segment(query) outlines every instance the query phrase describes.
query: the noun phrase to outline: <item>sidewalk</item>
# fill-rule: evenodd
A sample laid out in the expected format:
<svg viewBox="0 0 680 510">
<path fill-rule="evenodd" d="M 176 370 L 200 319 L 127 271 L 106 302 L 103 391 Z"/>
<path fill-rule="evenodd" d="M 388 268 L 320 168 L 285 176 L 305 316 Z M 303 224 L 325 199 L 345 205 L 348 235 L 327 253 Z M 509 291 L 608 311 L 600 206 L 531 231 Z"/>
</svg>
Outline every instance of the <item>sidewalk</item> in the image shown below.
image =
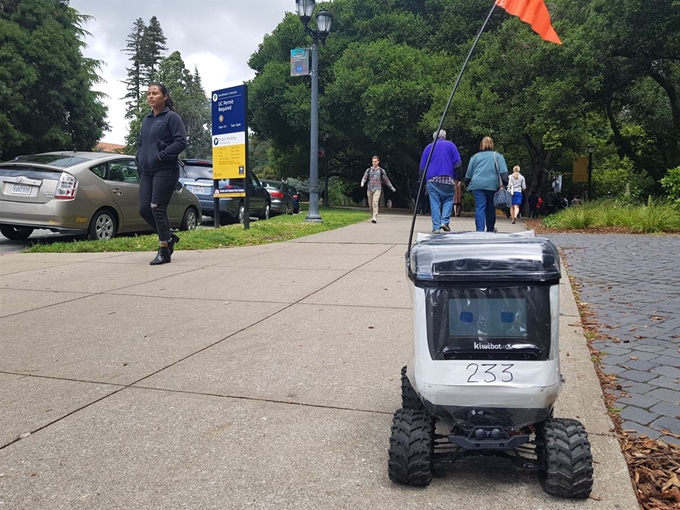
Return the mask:
<svg viewBox="0 0 680 510">
<path fill-rule="evenodd" d="M 562 371 L 566 382 L 554 415 L 581 419 L 589 433 L 595 464 L 593 499 L 582 501 L 563 500 L 544 495 L 536 475 L 499 461 L 464 463 L 444 469 L 425 490 L 392 485 L 387 476 L 387 453 L 392 415 L 400 405 L 400 371 L 411 351 L 412 314 L 404 261 L 411 217 L 390 211 L 380 214 L 377 225 L 367 222 L 285 243 L 210 251 L 176 251 L 171 265 L 149 267 L 150 253 L 81 254 L 7 254 L 0 259 L 0 508 L 23 510 L 132 509 L 314 509 L 477 508 L 486 510 L 639 509 L 627 469 L 607 416 L 566 273 L 562 277 L 560 326 Z M 472 218 L 454 218 L 452 230 L 474 230 Z M 524 226 L 500 219 L 499 232 L 520 231 Z M 429 218 L 417 217 L 417 231 L 430 231 Z"/>
</svg>

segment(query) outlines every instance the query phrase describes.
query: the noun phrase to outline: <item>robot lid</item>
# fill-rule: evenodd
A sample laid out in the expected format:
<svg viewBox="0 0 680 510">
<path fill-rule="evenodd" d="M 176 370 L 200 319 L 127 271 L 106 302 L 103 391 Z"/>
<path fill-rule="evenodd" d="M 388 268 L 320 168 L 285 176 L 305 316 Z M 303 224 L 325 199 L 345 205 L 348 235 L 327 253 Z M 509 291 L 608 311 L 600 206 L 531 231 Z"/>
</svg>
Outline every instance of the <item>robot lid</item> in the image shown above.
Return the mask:
<svg viewBox="0 0 680 510">
<path fill-rule="evenodd" d="M 514 233 L 500 233 L 468 232 L 441 234 L 419 234 L 417 241 L 407 256 L 407 270 L 409 278 L 415 283 L 458 282 L 493 282 L 497 283 L 530 282 L 557 283 L 561 276 L 559 254 L 554 244 L 546 238 L 535 237 L 533 231 Z"/>
</svg>

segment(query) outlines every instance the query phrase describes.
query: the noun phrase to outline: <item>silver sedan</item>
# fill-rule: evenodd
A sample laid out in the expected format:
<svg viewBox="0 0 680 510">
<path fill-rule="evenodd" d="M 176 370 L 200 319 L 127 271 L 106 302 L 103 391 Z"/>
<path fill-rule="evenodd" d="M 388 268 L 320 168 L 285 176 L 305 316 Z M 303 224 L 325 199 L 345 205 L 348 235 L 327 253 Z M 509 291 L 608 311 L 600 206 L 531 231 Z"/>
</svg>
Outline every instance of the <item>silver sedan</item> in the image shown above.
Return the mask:
<svg viewBox="0 0 680 510">
<path fill-rule="evenodd" d="M 20 240 L 28 238 L 35 229 L 48 229 L 55 232 L 85 234 L 91 239 L 108 240 L 120 233 L 149 232 L 149 227 L 138 213 L 138 200 L 139 178 L 134 157 L 120 154 L 97 152 L 75 152 L 54 152 L 18 157 L 11 161 L 0 163 L 0 232 L 9 239 Z M 201 206 L 195 195 L 179 183 L 168 208 L 172 228 L 183 230 L 194 229 L 201 223 Z"/>
</svg>

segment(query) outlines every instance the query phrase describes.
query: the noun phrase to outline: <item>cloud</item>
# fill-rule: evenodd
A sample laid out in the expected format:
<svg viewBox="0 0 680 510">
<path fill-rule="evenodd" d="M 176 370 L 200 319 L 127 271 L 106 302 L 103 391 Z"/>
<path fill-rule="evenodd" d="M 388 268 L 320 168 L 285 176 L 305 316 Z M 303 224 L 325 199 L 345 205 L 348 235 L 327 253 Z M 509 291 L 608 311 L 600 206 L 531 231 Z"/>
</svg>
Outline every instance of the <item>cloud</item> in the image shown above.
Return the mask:
<svg viewBox="0 0 680 510">
<path fill-rule="evenodd" d="M 288 12 L 296 10 L 294 0 L 251 0 L 247 2 L 232 0 L 70 0 L 70 6 L 82 14 L 94 17 L 83 27 L 92 34 L 85 39 L 87 46 L 83 51 L 84 56 L 103 61 L 100 75 L 105 81 L 94 87 L 110 96 L 106 102 L 109 108 L 108 119 L 111 130 L 103 135 L 103 141 L 122 144 L 127 133 L 127 122 L 124 118 L 125 105 L 122 99 L 126 92 L 123 82 L 127 75 L 126 68 L 130 63 L 127 55 L 121 51 L 136 19 L 141 18 L 147 25 L 152 16 L 156 16 L 167 40 L 168 53 L 179 51 L 188 69 L 192 71 L 196 66 L 206 93 L 223 88 L 241 84 L 255 75 L 246 63 L 267 34 L 272 32 Z"/>
</svg>

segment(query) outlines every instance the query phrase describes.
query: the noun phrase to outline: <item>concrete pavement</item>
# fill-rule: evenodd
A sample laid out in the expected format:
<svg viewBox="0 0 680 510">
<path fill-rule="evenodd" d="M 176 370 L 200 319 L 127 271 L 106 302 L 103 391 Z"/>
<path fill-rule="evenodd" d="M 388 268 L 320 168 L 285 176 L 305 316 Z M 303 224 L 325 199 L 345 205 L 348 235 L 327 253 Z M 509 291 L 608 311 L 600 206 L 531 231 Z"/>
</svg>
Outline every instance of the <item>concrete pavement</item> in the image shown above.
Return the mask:
<svg viewBox="0 0 680 510">
<path fill-rule="evenodd" d="M 411 216 L 382 212 L 376 225 L 369 221 L 285 243 L 210 251 L 176 251 L 171 265 L 149 267 L 150 253 L 74 254 L 5 254 L 0 261 L 0 509 L 197 509 L 284 508 L 311 509 L 478 508 L 488 510 L 639 509 L 629 475 L 602 401 L 602 394 L 580 326 L 580 319 L 566 275 L 562 278 L 560 323 L 562 372 L 567 380 L 554 414 L 581 419 L 589 433 L 595 464 L 593 498 L 583 501 L 563 500 L 544 495 L 536 475 L 498 460 L 459 464 L 441 470 L 427 489 L 397 487 L 388 480 L 386 465 L 392 413 L 400 406 L 400 372 L 412 347 L 412 311 L 403 261 Z M 454 218 L 452 230 L 474 230 L 472 218 Z M 499 220 L 499 231 L 519 231 L 524 227 Z M 417 230 L 430 231 L 429 218 L 418 217 Z"/>
</svg>

